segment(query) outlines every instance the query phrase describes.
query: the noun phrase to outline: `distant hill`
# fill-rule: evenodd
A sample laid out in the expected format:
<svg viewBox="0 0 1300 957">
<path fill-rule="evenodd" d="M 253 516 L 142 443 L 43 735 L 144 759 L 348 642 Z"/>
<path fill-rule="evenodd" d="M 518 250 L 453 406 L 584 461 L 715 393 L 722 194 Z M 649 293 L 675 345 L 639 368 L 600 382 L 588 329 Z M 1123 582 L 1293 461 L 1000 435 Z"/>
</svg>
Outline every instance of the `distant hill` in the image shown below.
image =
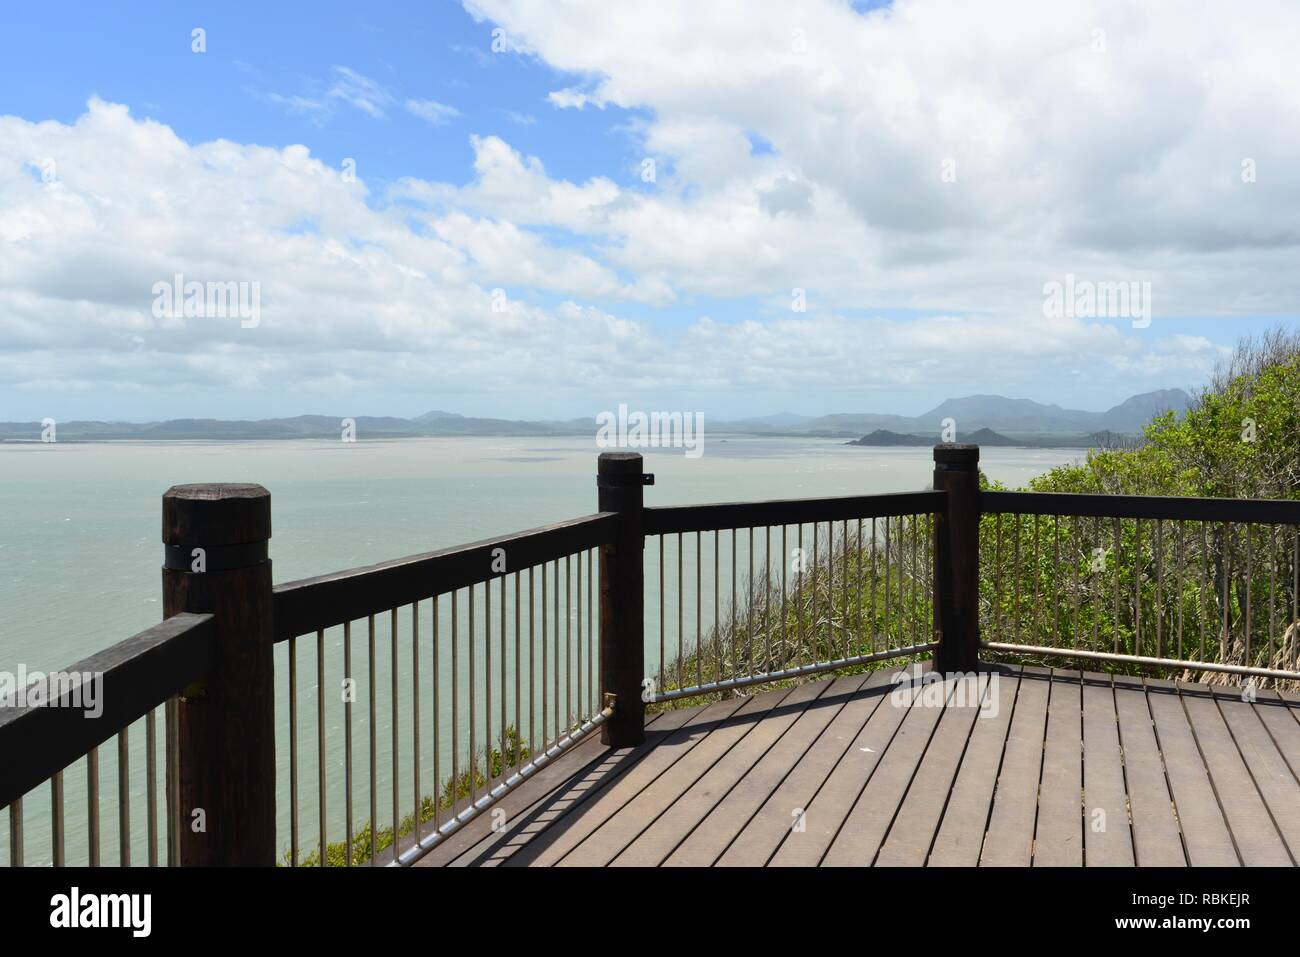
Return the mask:
<svg viewBox="0 0 1300 957">
<path fill-rule="evenodd" d="M 862 436 L 854 444 L 883 445 L 929 445 L 936 441 L 945 419 L 955 419 L 960 441 L 977 441 L 982 429 L 991 431 L 987 444 L 1082 446 L 1091 435 L 1102 435 L 1113 445 L 1139 433 L 1153 416 L 1167 410 L 1184 411 L 1190 402 L 1187 392 L 1170 388 L 1136 395 L 1104 412 L 1088 412 L 995 395 L 978 395 L 949 399 L 920 416 L 867 413 L 841 413 L 812 417 L 785 412 L 730 421 L 707 419 L 707 428 L 715 433 L 771 434 L 834 437 Z M 256 420 L 180 419 L 146 423 L 107 422 L 80 420 L 57 423 L 59 440 L 283 439 L 302 438 L 337 438 L 341 433 L 343 416 L 302 415 L 293 417 Z M 595 434 L 595 416 L 556 421 L 539 421 L 475 417 L 433 409 L 416 417 L 354 416 L 358 438 L 394 438 L 418 436 L 515 436 Z M 0 422 L 0 441 L 39 441 L 42 430 L 39 422 Z"/>
<path fill-rule="evenodd" d="M 939 440 L 933 435 L 902 434 L 881 429 L 845 444 L 861 446 L 933 446 Z M 967 436 L 961 436 L 961 442 L 978 444 L 982 446 L 1024 446 L 1027 442 L 1006 437 L 988 429 L 979 429 Z"/>
</svg>

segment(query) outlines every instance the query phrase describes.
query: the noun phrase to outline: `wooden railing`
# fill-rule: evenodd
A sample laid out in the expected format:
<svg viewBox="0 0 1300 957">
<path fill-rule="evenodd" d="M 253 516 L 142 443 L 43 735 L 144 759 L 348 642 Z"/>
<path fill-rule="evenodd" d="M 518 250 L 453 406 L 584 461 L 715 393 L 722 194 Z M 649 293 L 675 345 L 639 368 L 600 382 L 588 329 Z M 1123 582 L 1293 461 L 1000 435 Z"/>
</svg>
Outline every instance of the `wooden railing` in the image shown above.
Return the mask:
<svg viewBox="0 0 1300 957">
<path fill-rule="evenodd" d="M 156 707 L 166 704 L 166 862 L 177 864 L 409 863 L 594 731 L 615 748 L 643 741 L 646 706 L 895 659 L 931 656 L 943 672 L 974 670 L 987 655 L 1044 656 L 1124 667 L 1204 669 L 1256 679 L 1300 680 L 1294 644 L 1300 625 L 1300 503 L 980 491 L 976 446 L 937 445 L 933 490 L 909 493 L 678 507 L 645 507 L 645 466 L 639 453 L 600 455 L 596 514 L 555 525 L 273 587 L 269 560 L 270 494 L 254 485 L 178 486 L 163 496 L 164 622 L 68 669 L 100 676 L 103 712 L 92 720 L 70 707 L 0 707 L 0 806 L 9 806 L 9 863 L 24 865 L 24 798 L 49 782 L 52 861 L 66 863 L 63 772 L 83 757 L 87 765 L 86 861 L 100 863 L 98 748 L 112 736 L 119 737 L 119 863 L 131 863 L 131 838 L 142 818 L 132 815 L 127 726 L 146 720 L 147 859 L 158 864 Z M 315 638 L 314 684 L 299 691 L 297 644 Z M 299 746 L 305 734 L 315 737 L 314 755 Z M 354 660 L 354 625 L 365 643 Z"/>
</svg>

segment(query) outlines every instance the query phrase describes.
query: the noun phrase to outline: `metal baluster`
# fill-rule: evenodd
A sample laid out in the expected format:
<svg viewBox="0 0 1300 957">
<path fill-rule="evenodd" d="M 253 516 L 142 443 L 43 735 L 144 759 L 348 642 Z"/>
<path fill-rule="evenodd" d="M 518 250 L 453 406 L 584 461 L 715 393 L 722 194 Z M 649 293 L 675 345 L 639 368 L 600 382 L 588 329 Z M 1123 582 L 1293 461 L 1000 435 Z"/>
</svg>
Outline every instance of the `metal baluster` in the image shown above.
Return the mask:
<svg viewBox="0 0 1300 957">
<path fill-rule="evenodd" d="M 702 555 L 701 532 L 696 530 L 696 592 L 697 602 L 696 631 L 697 685 L 703 685 L 702 663 L 704 655 L 704 646 L 702 626 Z"/>
<path fill-rule="evenodd" d="M 1222 615 L 1222 631 L 1220 641 L 1220 661 L 1224 660 L 1230 646 L 1230 617 L 1229 592 L 1231 577 L 1231 523 L 1224 522 L 1224 565 Z"/>
<path fill-rule="evenodd" d="M 528 579 L 529 587 L 529 727 L 529 747 L 530 753 L 536 753 L 537 747 L 535 735 L 536 729 L 536 673 L 535 650 L 535 624 L 536 616 L 534 578 L 534 568 L 530 566 Z"/>
<path fill-rule="evenodd" d="M 125 727 L 117 734 L 118 748 L 118 791 L 119 831 L 119 858 L 121 867 L 129 867 L 131 858 L 130 798 L 129 777 L 129 727 Z"/>
<path fill-rule="evenodd" d="M 717 646 L 717 652 L 720 657 L 725 654 L 725 647 L 722 637 L 722 626 L 720 614 L 720 561 L 719 530 L 713 530 L 714 572 L 713 592 L 714 596 L 714 633 Z M 734 654 L 731 658 L 731 671 L 733 680 L 737 675 Z M 720 668 L 718 677 L 722 677 L 723 672 Z"/>
<path fill-rule="evenodd" d="M 573 680 L 571 623 L 572 619 L 572 593 L 571 556 L 565 555 L 565 577 L 564 581 L 565 595 L 565 718 L 563 729 L 567 731 L 572 725 L 573 714 L 572 707 L 572 688 Z"/>
<path fill-rule="evenodd" d="M 327 811 L 326 800 L 327 794 L 325 732 L 325 723 L 324 630 L 318 630 L 317 635 L 318 760 L 319 853 L 320 857 L 319 866 L 324 868 L 327 863 Z"/>
<path fill-rule="evenodd" d="M 1139 517 L 1134 523 L 1135 531 L 1134 558 L 1134 641 L 1133 654 L 1140 655 L 1142 646 L 1140 624 L 1141 602 L 1142 560 L 1142 521 Z"/>
<path fill-rule="evenodd" d="M 484 631 L 485 665 L 484 669 L 485 695 L 485 735 L 484 740 L 485 762 L 484 776 L 485 780 L 485 792 L 490 790 L 493 776 L 493 764 L 491 752 L 493 747 L 492 716 L 492 622 L 490 581 L 485 581 L 483 585 L 484 595 Z"/>
<path fill-rule="evenodd" d="M 20 868 L 24 866 L 23 802 L 21 796 L 10 802 L 9 809 L 10 866 L 14 868 Z"/>
<path fill-rule="evenodd" d="M 764 583 L 763 587 L 764 595 L 763 627 L 765 644 L 765 653 L 769 669 L 774 660 L 772 655 L 771 638 L 770 606 L 771 590 L 770 556 L 771 540 L 771 526 L 765 526 L 764 541 L 765 548 L 764 555 Z"/>
<path fill-rule="evenodd" d="M 994 568 L 994 614 L 993 629 L 999 641 L 1004 637 L 1004 625 L 1002 611 L 1002 563 L 1001 556 L 1002 530 L 1001 526 L 1002 514 L 998 513 L 994 515 L 995 533 Z"/>
<path fill-rule="evenodd" d="M 733 648 L 733 658 L 739 659 L 736 645 L 738 626 L 736 581 L 737 563 L 737 530 L 732 527 L 731 532 L 731 640 Z"/>
<path fill-rule="evenodd" d="M 1181 519 L 1175 523 L 1176 534 L 1175 543 L 1176 585 L 1178 598 L 1176 613 L 1177 643 L 1177 657 L 1183 660 L 1184 624 L 1184 605 L 1185 601 L 1184 586 L 1184 577 L 1185 573 L 1184 562 L 1184 523 Z"/>
<path fill-rule="evenodd" d="M 1200 660 L 1205 660 L 1206 626 L 1208 604 L 1205 593 L 1210 581 L 1209 570 L 1209 544 L 1207 522 L 1201 521 L 1202 539 L 1202 551 L 1203 567 L 1198 599 L 1200 626 Z"/>
<path fill-rule="evenodd" d="M 843 613 L 843 623 L 842 628 L 845 640 L 845 649 L 844 654 L 846 658 L 851 656 L 848 619 L 849 610 L 848 597 L 849 564 L 848 543 L 848 524 L 846 519 L 842 521 L 842 553 L 844 560 L 844 564 L 841 585 Z"/>
<path fill-rule="evenodd" d="M 147 841 L 148 867 L 158 867 L 157 794 L 157 760 L 156 709 L 151 709 L 146 716 L 146 767 Z M 62 812 L 61 775 L 56 774 L 52 781 L 53 788 L 56 778 L 60 792 L 54 806 L 56 813 L 54 820 L 55 834 L 55 865 L 60 866 L 62 858 L 61 838 L 62 823 L 60 819 Z"/>
<path fill-rule="evenodd" d="M 554 701 L 555 739 L 558 740 L 563 734 L 564 729 L 560 719 L 560 708 L 561 704 L 560 693 L 560 601 L 559 597 L 560 575 L 558 560 L 553 562 L 553 598 L 554 606 L 553 610 L 554 638 L 555 645 L 554 652 Z"/>
<path fill-rule="evenodd" d="M 420 763 L 420 712 L 419 647 L 419 600 L 411 604 L 412 620 L 412 733 L 414 825 L 414 842 L 418 843 L 422 837 L 422 803 Z"/>
<path fill-rule="evenodd" d="M 1036 514 L 1033 517 L 1033 551 L 1032 564 L 1033 586 L 1033 604 L 1031 608 L 1031 618 L 1030 631 L 1034 644 L 1043 642 L 1039 627 L 1040 597 L 1040 553 L 1039 549 L 1040 541 L 1040 516 Z"/>
<path fill-rule="evenodd" d="M 521 622 L 521 578 L 517 570 L 514 574 L 514 627 L 515 639 L 514 650 L 516 749 L 516 767 L 522 765 L 524 758 L 524 750 L 522 746 L 523 730 L 522 698 Z"/>
<path fill-rule="evenodd" d="M 1052 641 L 1053 647 L 1060 647 L 1059 638 L 1059 580 L 1060 558 L 1060 527 L 1059 516 L 1053 516 L 1053 527 L 1054 543 L 1052 580 L 1053 584 L 1052 595 Z"/>
<path fill-rule="evenodd" d="M 454 818 L 459 798 L 460 779 L 459 772 L 459 654 L 458 627 L 458 590 L 451 591 L 452 665 L 452 747 L 451 752 L 452 768 L 450 813 Z"/>
<path fill-rule="evenodd" d="M 683 648 L 683 635 L 684 631 L 683 616 L 684 597 L 683 590 L 683 544 L 682 533 L 678 532 L 677 537 L 677 653 L 678 677 L 678 687 L 685 687 L 683 668 L 684 659 Z"/>
<path fill-rule="evenodd" d="M 296 673 L 296 637 L 290 637 L 288 644 L 289 690 L 290 774 L 290 809 L 291 867 L 297 867 L 299 859 L 298 830 L 299 817 L 298 808 L 297 682 Z M 169 751 L 171 747 L 171 729 L 169 720 Z M 169 830 L 169 848 L 173 837 Z M 169 789 L 169 804 L 171 800 L 171 793 Z"/>
<path fill-rule="evenodd" d="M 469 799 L 471 804 L 475 801 L 477 794 L 476 706 L 475 660 L 476 656 L 474 646 L 474 588 L 472 584 L 467 587 L 468 613 L 467 645 L 468 661 L 469 748 Z"/>
<path fill-rule="evenodd" d="M 99 777 L 98 748 L 91 748 L 87 755 L 88 822 L 89 847 L 88 851 L 89 867 L 100 867 L 100 828 L 99 805 Z"/>
<path fill-rule="evenodd" d="M 545 748 L 550 739 L 547 733 L 548 721 L 548 696 L 547 675 L 548 657 L 547 604 L 547 579 L 548 573 L 547 564 L 543 563 L 541 567 L 542 571 L 541 582 L 542 601 L 541 606 L 541 623 L 542 627 L 541 638 L 542 659 L 541 664 L 541 692 L 542 744 Z"/>
<path fill-rule="evenodd" d="M 51 778 L 51 806 L 53 867 L 65 867 L 66 853 L 66 831 L 64 813 L 64 794 L 63 771 L 58 771 Z M 154 842 L 151 853 L 151 866 L 156 866 L 157 846 L 155 824 L 154 835 Z M 155 812 L 156 814 L 156 785 L 154 791 Z"/>
<path fill-rule="evenodd" d="M 819 622 L 818 611 L 818 587 L 820 567 L 819 542 L 819 522 L 812 522 L 812 529 L 812 572 L 811 627 L 812 631 L 810 638 L 815 661 L 821 662 L 818 641 Z"/>
<path fill-rule="evenodd" d="M 660 691 L 664 690 L 666 653 L 665 642 L 665 573 L 664 550 L 664 537 L 661 533 L 658 537 L 659 553 L 659 652 L 659 676 L 658 687 Z"/>
<path fill-rule="evenodd" d="M 859 517 L 856 521 L 857 527 L 857 542 L 855 558 L 856 569 L 855 580 L 855 596 L 854 611 L 855 629 L 859 651 L 862 643 L 862 594 L 863 572 L 863 520 Z"/>
<path fill-rule="evenodd" d="M 877 553 L 878 549 L 877 534 L 877 517 L 871 517 L 871 552 L 870 556 L 871 564 L 871 602 L 870 631 L 869 642 L 871 653 L 875 654 L 878 628 L 876 622 L 878 611 L 878 597 Z"/>
<path fill-rule="evenodd" d="M 373 867 L 378 865 L 377 833 L 378 827 L 377 774 L 377 712 L 376 651 L 375 616 L 368 615 L 368 693 L 369 741 L 369 810 L 370 850 L 369 865 Z"/>
<path fill-rule="evenodd" d="M 787 546 L 787 524 L 781 524 L 781 615 L 782 620 L 781 629 L 781 634 L 783 650 L 783 655 L 788 655 L 788 625 L 787 602 L 787 570 L 790 558 Z"/>
<path fill-rule="evenodd" d="M 164 712 L 165 722 L 166 778 L 165 799 L 167 819 L 167 853 L 168 865 L 174 867 L 180 866 L 179 842 L 180 822 L 178 739 L 179 741 L 177 697 L 167 698 Z"/>
<path fill-rule="evenodd" d="M 434 798 L 433 819 L 433 830 L 438 831 L 443 794 L 443 786 L 441 777 L 440 738 L 440 621 L 439 596 L 435 594 L 432 600 L 432 711 L 433 728 L 432 745 Z"/>
<path fill-rule="evenodd" d="M 1163 544 L 1162 521 L 1156 518 L 1155 523 L 1154 548 L 1154 556 L 1156 572 L 1156 657 L 1163 657 L 1163 629 L 1164 607 L 1163 580 Z"/>
<path fill-rule="evenodd" d="M 351 621 L 344 622 L 344 670 L 347 683 L 347 693 L 344 698 L 345 724 L 345 798 L 346 832 L 345 866 L 352 867 L 355 843 L 353 793 L 353 744 L 352 707 L 355 694 L 355 681 L 352 665 L 351 632 Z"/>
<path fill-rule="evenodd" d="M 1252 602 L 1252 597 L 1254 577 L 1253 572 L 1253 526 L 1247 522 L 1245 526 L 1246 550 L 1245 602 L 1244 632 L 1245 642 L 1245 654 L 1244 663 L 1249 666 L 1252 662 L 1251 651 L 1251 633 L 1253 629 Z"/>
<path fill-rule="evenodd" d="M 594 668 L 596 637 L 594 630 L 593 579 L 593 557 L 594 549 L 587 549 L 587 602 L 588 664 L 589 714 L 594 714 L 598 709 L 598 699 Z"/>
<path fill-rule="evenodd" d="M 1119 654 L 1120 634 L 1120 600 L 1121 580 L 1120 569 L 1121 547 L 1121 537 L 1120 520 L 1117 516 L 1114 520 L 1114 552 L 1115 562 L 1114 585 L 1114 625 L 1115 629 L 1114 644 L 1114 653 Z"/>
<path fill-rule="evenodd" d="M 803 621 L 804 617 L 803 598 L 803 576 L 806 564 L 806 556 L 803 550 L 803 523 L 799 523 L 797 527 L 797 542 L 796 547 L 799 557 L 796 579 L 796 641 L 802 658 L 805 650 L 803 638 Z M 809 659 L 809 663 L 814 663 L 815 655 Z"/>
<path fill-rule="evenodd" d="M 576 599 L 577 620 L 575 629 L 577 646 L 576 657 L 576 673 L 577 689 L 575 697 L 577 704 L 577 713 L 580 718 L 585 706 L 583 691 L 583 671 L 582 666 L 583 656 L 582 599 L 582 553 L 577 553 L 577 570 Z"/>
<path fill-rule="evenodd" d="M 502 574 L 499 585 L 500 627 L 499 631 L 500 637 L 500 737 L 501 771 L 504 778 L 508 766 L 507 735 L 508 711 L 507 643 L 507 606 L 506 575 Z M 515 665 L 517 671 L 517 659 Z"/>
<path fill-rule="evenodd" d="M 884 586 L 885 612 L 884 629 L 887 648 L 894 647 L 890 619 L 890 609 L 892 602 L 890 591 L 890 565 L 891 561 L 890 552 L 890 518 L 885 516 L 885 550 L 884 555 L 885 575 Z"/>
</svg>

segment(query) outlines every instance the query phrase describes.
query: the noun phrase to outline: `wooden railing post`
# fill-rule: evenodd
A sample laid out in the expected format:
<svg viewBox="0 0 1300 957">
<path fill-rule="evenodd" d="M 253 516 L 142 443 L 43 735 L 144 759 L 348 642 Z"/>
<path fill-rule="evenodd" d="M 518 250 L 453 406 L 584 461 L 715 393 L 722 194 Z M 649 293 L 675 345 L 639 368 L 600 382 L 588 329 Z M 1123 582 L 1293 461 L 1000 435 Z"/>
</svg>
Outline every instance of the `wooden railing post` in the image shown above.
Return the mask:
<svg viewBox="0 0 1300 957">
<path fill-rule="evenodd" d="M 206 680 L 189 687 L 179 699 L 176 753 L 178 782 L 179 856 L 183 866 L 242 865 L 274 866 L 276 854 L 272 576 L 268 552 L 271 516 L 269 491 L 258 485 L 242 484 L 176 485 L 163 495 L 163 609 L 165 617 L 181 612 L 212 613 L 215 617 L 215 662 Z"/>
<path fill-rule="evenodd" d="M 619 513 L 618 525 L 613 544 L 600 547 L 600 619 L 601 691 L 615 696 L 614 716 L 602 727 L 602 740 L 607 746 L 622 748 L 643 743 L 645 706 L 641 696 L 644 671 L 644 533 L 643 490 L 649 479 L 643 471 L 643 455 L 627 452 L 605 452 L 598 457 L 598 510 Z"/>
<path fill-rule="evenodd" d="M 938 516 L 935 524 L 934 625 L 939 644 L 935 657 L 935 669 L 945 674 L 975 671 L 978 661 L 979 637 L 979 537 L 980 512 L 978 468 L 979 446 L 970 444 L 939 444 L 934 447 L 934 489 L 947 492 L 947 512 Z"/>
</svg>

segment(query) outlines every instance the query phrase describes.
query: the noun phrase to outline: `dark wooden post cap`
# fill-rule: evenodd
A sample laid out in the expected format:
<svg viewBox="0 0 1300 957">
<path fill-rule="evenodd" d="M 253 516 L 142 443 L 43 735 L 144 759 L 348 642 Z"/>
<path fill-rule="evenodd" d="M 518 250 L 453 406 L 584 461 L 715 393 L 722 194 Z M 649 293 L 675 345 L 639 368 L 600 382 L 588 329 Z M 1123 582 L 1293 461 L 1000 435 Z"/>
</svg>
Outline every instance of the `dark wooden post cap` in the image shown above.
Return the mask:
<svg viewBox="0 0 1300 957">
<path fill-rule="evenodd" d="M 243 483 L 210 483 L 172 486 L 163 496 L 162 523 L 162 539 L 165 545 L 212 547 L 266 542 L 271 536 L 271 495 L 262 485 Z"/>
<path fill-rule="evenodd" d="M 937 468 L 945 470 L 973 470 L 977 467 L 979 460 L 979 446 L 975 444 L 947 443 L 941 443 L 934 446 L 933 452 L 934 460 Z"/>
<path fill-rule="evenodd" d="M 621 475 L 640 473 L 644 465 L 642 453 L 634 452 L 601 452 L 598 458 L 598 474 Z"/>
</svg>

